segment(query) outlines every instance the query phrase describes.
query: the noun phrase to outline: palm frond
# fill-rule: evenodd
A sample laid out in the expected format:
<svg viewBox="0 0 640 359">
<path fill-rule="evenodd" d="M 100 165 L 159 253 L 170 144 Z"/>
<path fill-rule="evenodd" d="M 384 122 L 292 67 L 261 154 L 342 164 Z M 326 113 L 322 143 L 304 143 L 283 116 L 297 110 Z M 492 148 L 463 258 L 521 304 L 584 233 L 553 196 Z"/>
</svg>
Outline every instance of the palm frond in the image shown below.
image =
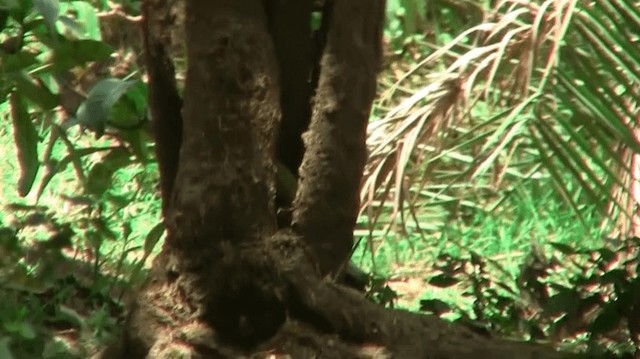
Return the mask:
<svg viewBox="0 0 640 359">
<path fill-rule="evenodd" d="M 640 152 L 636 99 L 640 97 L 640 50 L 639 43 L 640 15 L 636 0 L 598 0 L 587 2 L 572 0 L 550 0 L 542 1 L 504 0 L 496 4 L 484 22 L 463 32 L 446 45 L 436 50 L 403 75 L 382 97 L 381 106 L 389 106 L 400 90 L 412 87 L 406 84 L 421 75 L 425 84 L 397 103 L 380 119 L 371 123 L 369 140 L 370 158 L 362 191 L 363 209 L 374 213 L 388 202 L 392 203 L 393 214 L 386 225 L 406 224 L 410 219 L 418 224 L 417 211 L 445 198 L 458 200 L 462 206 L 492 209 L 504 200 L 500 193 L 523 181 L 544 180 L 553 183 L 559 195 L 578 213 L 584 204 L 597 206 L 622 231 L 628 230 L 640 196 L 631 186 L 638 180 L 631 170 Z M 379 224 L 379 215 L 371 220 Z"/>
</svg>

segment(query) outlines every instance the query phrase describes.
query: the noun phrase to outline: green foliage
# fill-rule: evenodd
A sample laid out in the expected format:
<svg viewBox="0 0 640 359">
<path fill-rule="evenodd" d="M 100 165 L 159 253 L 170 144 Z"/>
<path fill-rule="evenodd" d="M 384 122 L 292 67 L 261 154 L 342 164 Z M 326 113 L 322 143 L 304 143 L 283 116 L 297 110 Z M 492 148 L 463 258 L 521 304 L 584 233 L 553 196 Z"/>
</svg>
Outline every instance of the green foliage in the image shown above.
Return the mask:
<svg viewBox="0 0 640 359">
<path fill-rule="evenodd" d="M 112 115 L 111 112 L 120 114 L 115 121 L 122 121 L 131 122 L 132 118 L 134 123 L 122 123 L 117 126 L 133 127 L 144 121 L 145 113 L 138 113 L 147 109 L 140 105 L 146 97 L 144 91 L 138 91 L 138 93 L 132 93 L 127 99 L 130 101 L 119 101 L 129 90 L 137 82 L 133 81 L 128 81 L 112 78 L 101 79 L 88 93 L 86 100 L 79 106 L 76 116 L 79 123 L 94 131 L 98 137 L 103 135 L 110 118 L 117 117 Z M 138 82 L 138 88 L 144 85 L 140 82 Z M 115 107 L 116 103 L 120 106 Z"/>
<path fill-rule="evenodd" d="M 362 215 L 356 233 L 363 240 L 354 255 L 377 274 L 370 274 L 368 298 L 386 306 L 408 306 L 393 284 L 411 275 L 426 279 L 420 309 L 462 322 L 480 333 L 490 331 L 523 338 L 552 340 L 559 345 L 606 356 L 632 351 L 638 307 L 637 241 L 629 239 L 604 243 L 599 229 L 604 217 L 623 233 L 636 207 L 630 191 L 632 157 L 640 149 L 634 131 L 640 54 L 636 46 L 640 15 L 635 0 L 576 2 L 539 1 L 389 0 L 386 38 L 390 52 L 382 79 L 369 139 L 371 158 L 364 183 Z M 121 296 L 144 277 L 144 266 L 164 234 L 156 191 L 157 169 L 151 151 L 145 84 L 133 60 L 125 60 L 134 52 L 100 31 L 107 26 L 102 11 L 116 16 L 139 13 L 139 1 L 98 1 L 0 0 L 0 116 L 9 120 L 0 125 L 0 148 L 18 159 L 0 162 L 3 185 L 0 242 L 0 357 L 87 357 L 85 342 L 95 345 L 116 331 L 122 312 Z M 75 333 L 69 340 L 55 331 L 60 329 Z"/>
<path fill-rule="evenodd" d="M 632 238 L 612 249 L 606 248 L 584 249 L 568 244 L 551 243 L 556 251 L 533 250 L 516 275 L 511 275 L 498 263 L 469 250 L 460 256 L 440 255 L 435 265 L 436 273 L 428 282 L 438 287 L 464 286 L 463 296 L 473 298 L 471 312 L 456 305 L 433 299 L 421 301 L 420 309 L 439 315 L 452 312 L 456 314 L 458 321 L 491 331 L 538 340 L 563 341 L 566 349 L 586 351 L 591 354 L 606 357 L 632 352 L 637 344 L 633 339 L 638 333 L 638 314 L 634 303 L 638 301 L 639 276 L 638 247 L 640 240 Z M 503 275 L 491 273 L 490 266 Z"/>
<path fill-rule="evenodd" d="M 121 315 L 123 309 L 122 305 L 113 300 L 109 291 L 122 286 L 117 278 L 105 273 L 92 278 L 93 268 L 63 254 L 72 247 L 72 238 L 74 234 L 69 224 L 62 224 L 41 208 L 23 208 L 31 213 L 16 225 L 19 229 L 0 226 L 0 251 L 3 255 L 0 264 L 1 279 L 0 296 L 4 299 L 0 305 L 0 337 L 4 343 L 0 351 L 10 354 L 2 357 L 30 358 L 83 358 L 88 356 L 73 342 L 73 338 L 55 335 L 50 328 L 70 332 L 76 332 L 82 340 L 101 340 L 98 335 L 105 330 L 112 332 L 117 329 L 113 320 L 97 322 L 93 318 L 106 310 L 110 318 Z M 19 234 L 31 228 L 44 225 L 50 227 L 51 235 L 45 240 L 32 243 Z"/>
<path fill-rule="evenodd" d="M 387 19 L 385 29 L 385 34 L 394 52 L 401 53 L 407 51 L 413 54 L 415 59 L 423 49 L 416 50 L 415 46 L 433 49 L 443 45 L 452 40 L 454 36 L 472 26 L 482 22 L 488 2 L 484 1 L 436 0 L 427 1 L 413 0 L 389 0 L 387 4 Z"/>
<path fill-rule="evenodd" d="M 637 27 L 638 14 L 636 1 L 591 2 L 517 1 L 498 2 L 495 8 L 485 7 L 485 21 L 426 37 L 412 63 L 401 68 L 401 74 L 382 81 L 387 87 L 376 107 L 381 118 L 370 125 L 371 158 L 363 191 L 364 207 L 360 233 L 369 241 L 360 246 L 357 256 L 374 258 L 377 269 L 389 272 L 390 262 L 422 260 L 434 264 L 434 270 L 418 272 L 427 278 L 420 309 L 464 323 L 479 332 L 490 331 L 523 338 L 549 340 L 572 351 L 582 351 L 597 357 L 629 357 L 637 347 L 638 315 L 632 309 L 637 301 L 638 255 L 632 229 L 637 220 L 637 195 L 631 185 L 637 176 L 630 171 L 639 152 L 635 123 L 638 58 L 635 34 L 630 30 Z M 620 241 L 601 238 L 597 228 L 623 234 Z M 433 52 L 427 44 L 447 40 Z M 525 264 L 519 263 L 519 252 L 528 254 Z M 532 208 L 526 211 L 518 209 L 524 204 Z M 532 198 L 525 201 L 517 199 L 524 195 Z"/>
<path fill-rule="evenodd" d="M 634 82 L 637 56 L 633 50 L 613 56 L 611 49 L 629 48 L 635 36 L 617 24 L 624 22 L 633 28 L 637 11 L 622 11 L 633 6 L 633 1 L 597 1 L 592 5 L 580 2 L 558 3 L 550 0 L 525 4 L 515 1 L 500 2 L 485 14 L 485 21 L 462 31 L 434 52 L 426 55 L 393 80 L 393 84 L 383 94 L 377 108 L 386 109 L 381 119 L 372 123 L 370 132 L 371 158 L 363 196 L 374 221 L 386 210 L 384 204 L 391 201 L 393 214 L 389 221 L 418 222 L 415 208 L 447 201 L 457 201 L 490 209 L 504 204 L 508 193 L 517 185 L 549 178 L 560 196 L 584 222 L 583 206 L 591 204 L 622 231 L 629 230 L 622 223 L 631 221 L 634 196 L 630 196 L 631 162 L 640 149 L 634 134 L 635 123 L 629 121 L 635 108 Z"/>
<path fill-rule="evenodd" d="M 392 39 L 394 46 L 401 49 L 402 43 L 415 37 L 421 33 L 425 27 L 426 19 L 426 2 L 415 0 L 392 0 L 387 2 L 387 24 L 385 29 L 386 35 Z"/>
<path fill-rule="evenodd" d="M 122 318 L 123 296 L 145 277 L 144 265 L 165 231 L 159 223 L 160 204 L 155 189 L 158 178 L 157 165 L 151 161 L 150 140 L 148 126 L 146 86 L 141 80 L 134 64 L 124 78 L 114 77 L 115 67 L 124 64 L 112 62 L 128 49 L 115 48 L 103 41 L 97 8 L 89 1 L 5 1 L 0 6 L 0 115 L 11 120 L 0 125 L 0 147 L 8 160 L 0 164 L 4 186 L 1 194 L 0 231 L 0 295 L 3 299 L 0 310 L 0 358 L 87 358 L 93 348 L 115 333 Z M 96 136 L 92 139 L 84 134 L 91 130 Z"/>
<path fill-rule="evenodd" d="M 21 169 L 21 173 L 18 185 L 18 193 L 23 197 L 27 195 L 33 184 L 39 168 L 37 147 L 38 139 L 38 135 L 34 126 L 29 117 L 28 111 L 19 91 L 10 94 L 10 103 L 13 122 L 14 138 L 17 148 L 18 159 Z"/>
</svg>

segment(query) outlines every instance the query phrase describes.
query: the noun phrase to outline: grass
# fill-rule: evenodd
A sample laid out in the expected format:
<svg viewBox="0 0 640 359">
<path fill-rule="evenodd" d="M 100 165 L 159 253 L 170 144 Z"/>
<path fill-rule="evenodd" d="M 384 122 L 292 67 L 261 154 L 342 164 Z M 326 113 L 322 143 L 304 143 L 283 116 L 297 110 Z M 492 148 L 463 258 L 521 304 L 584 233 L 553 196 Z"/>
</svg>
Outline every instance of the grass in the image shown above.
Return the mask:
<svg viewBox="0 0 640 359">
<path fill-rule="evenodd" d="M 391 287 L 397 286 L 400 297 L 398 306 L 412 310 L 418 309 L 420 299 L 436 298 L 466 308 L 470 307 L 470 299 L 459 296 L 466 287 L 460 287 L 444 289 L 431 286 L 426 281 L 435 274 L 433 267 L 438 256 L 445 254 L 458 258 L 474 252 L 485 258 L 496 262 L 513 280 L 518 274 L 522 264 L 534 245 L 544 245 L 550 242 L 557 242 L 580 248 L 590 248 L 602 243 L 603 234 L 599 225 L 600 219 L 594 210 L 584 209 L 586 224 L 577 220 L 575 212 L 570 208 L 551 190 L 533 196 L 537 189 L 531 188 L 519 188 L 510 198 L 508 203 L 493 212 L 475 211 L 466 218 L 453 219 L 437 230 L 404 236 L 390 234 L 385 238 L 378 237 L 372 240 L 375 251 L 372 257 L 367 234 L 368 230 L 361 228 L 357 231 L 360 241 L 354 253 L 353 260 L 365 269 L 383 277 L 391 277 Z M 421 295 L 402 296 L 408 282 L 412 283 L 411 293 L 416 291 L 416 280 L 422 283 Z M 361 217 L 361 223 L 366 223 L 366 219 Z M 420 227 L 429 227 L 427 222 Z M 542 188 L 549 187 L 541 184 Z"/>
<path fill-rule="evenodd" d="M 0 190 L 0 251 L 4 258 L 0 262 L 0 358 L 4 358 L 10 347 L 14 357 L 39 357 L 47 352 L 48 358 L 83 358 L 88 354 L 81 350 L 99 345 L 116 332 L 124 308 L 123 304 L 131 285 L 140 281 L 143 262 L 139 262 L 148 233 L 160 221 L 160 202 L 155 190 L 158 176 L 156 163 L 145 164 L 132 163 L 116 170 L 107 180 L 107 190 L 102 194 L 89 195 L 83 190 L 71 165 L 67 166 L 53 178 L 39 199 L 35 195 L 45 171 L 41 168 L 31 193 L 24 199 L 17 194 L 17 183 L 19 172 L 11 122 L 8 118 L 0 124 L 0 177 L 3 185 Z M 77 146 L 110 146 L 109 140 L 97 140 L 77 132 L 69 138 Z M 101 155 L 91 155 L 83 158 L 82 163 L 88 177 L 97 164 L 109 163 Z M 56 236 L 67 225 L 74 233 L 70 243 L 56 242 Z M 57 144 L 52 150 L 52 158 L 59 160 L 69 153 L 64 146 Z M 0 114 L 6 114 L 6 104 L 0 104 Z M 41 134 L 42 138 L 49 138 L 47 133 Z M 17 229 L 16 238 L 12 232 Z"/>
<path fill-rule="evenodd" d="M 586 216 L 589 222 L 585 225 L 576 219 L 575 213 L 554 193 L 544 179 L 529 183 L 529 188 L 517 187 L 508 198 L 508 203 L 491 212 L 482 211 L 475 208 L 462 208 L 452 215 L 451 209 L 443 206 L 426 206 L 421 209 L 423 222 L 418 225 L 423 230 L 419 235 L 415 224 L 407 226 L 412 233 L 402 235 L 392 231 L 385 235 L 385 231 L 377 228 L 373 242 L 375 253 L 371 255 L 366 218 L 361 218 L 356 234 L 360 242 L 354 253 L 354 260 L 366 270 L 400 283 L 417 280 L 423 283 L 420 295 L 415 294 L 415 284 L 407 298 L 400 298 L 399 305 L 416 310 L 419 299 L 437 296 L 442 300 L 459 300 L 459 289 L 433 291 L 425 282 L 433 272 L 432 266 L 437 256 L 445 253 L 455 256 L 461 256 L 471 251 L 496 261 L 509 273 L 515 276 L 524 257 L 529 253 L 532 243 L 543 244 L 550 241 L 583 246 L 596 244 L 601 235 L 598 229 L 599 218 L 593 214 Z M 118 262 L 124 253 L 132 248 L 139 248 L 131 252 L 134 259 L 141 248 L 150 229 L 158 223 L 160 202 L 154 191 L 157 178 L 157 166 L 153 163 L 148 165 L 132 164 L 119 169 L 113 174 L 110 189 L 104 197 L 106 222 L 115 233 L 122 233 L 122 225 L 126 224 L 131 232 L 127 241 L 104 241 L 99 247 L 101 257 L 112 263 Z M 34 203 L 33 198 L 23 199 L 18 197 L 15 188 L 19 169 L 15 159 L 15 150 L 10 126 L 6 124 L 0 128 L 0 151 L 5 154 L 5 160 L 0 162 L 3 186 L 0 195 L 0 206 L 12 203 Z M 56 176 L 38 203 L 53 209 L 62 220 L 74 218 L 73 211 L 60 210 L 69 206 L 59 197 L 64 194 L 71 195 L 78 191 L 73 170 L 69 165 L 64 171 Z M 109 196 L 128 199 L 125 206 L 109 200 Z M 53 157 L 64 157 L 65 149 L 57 145 Z M 16 217 L 3 212 L 0 219 L 5 224 Z M 87 160 L 87 168 L 93 165 Z"/>
<path fill-rule="evenodd" d="M 16 203 L 26 205 L 37 205 L 47 207 L 63 222 L 72 222 L 81 218 L 87 218 L 91 216 L 87 211 L 97 210 L 113 231 L 120 231 L 123 225 L 130 226 L 132 245 L 143 246 L 146 234 L 160 221 L 160 201 L 155 189 L 158 179 L 158 172 L 156 163 L 143 164 L 134 162 L 117 169 L 112 175 L 105 178 L 107 190 L 103 193 L 92 196 L 84 192 L 72 165 L 68 165 L 53 177 L 40 198 L 35 197 L 46 170 L 41 166 L 33 188 L 26 198 L 21 198 L 17 192 L 17 183 L 20 171 L 16 153 L 11 123 L 8 118 L 0 127 L 0 150 L 4 157 L 0 164 L 0 179 L 3 184 L 0 194 L 0 206 L 5 207 L 0 213 L 0 222 L 7 224 L 18 219 L 20 213 L 8 213 L 5 206 Z M 76 133 L 69 139 L 79 148 L 91 146 L 110 146 L 115 145 L 108 139 L 95 140 L 87 134 Z M 109 165 L 103 154 L 99 152 L 82 158 L 82 163 L 86 176 L 90 178 L 93 170 L 97 170 L 97 166 L 105 164 Z M 59 161 L 69 153 L 59 140 L 53 148 L 52 158 Z M 109 252 L 119 243 L 106 242 L 102 250 Z M 7 113 L 6 104 L 1 104 L 0 113 Z M 48 138 L 49 132 L 39 134 L 43 138 Z M 40 157 L 44 149 L 42 143 L 39 148 Z M 38 236 L 34 239 L 44 239 Z"/>
</svg>

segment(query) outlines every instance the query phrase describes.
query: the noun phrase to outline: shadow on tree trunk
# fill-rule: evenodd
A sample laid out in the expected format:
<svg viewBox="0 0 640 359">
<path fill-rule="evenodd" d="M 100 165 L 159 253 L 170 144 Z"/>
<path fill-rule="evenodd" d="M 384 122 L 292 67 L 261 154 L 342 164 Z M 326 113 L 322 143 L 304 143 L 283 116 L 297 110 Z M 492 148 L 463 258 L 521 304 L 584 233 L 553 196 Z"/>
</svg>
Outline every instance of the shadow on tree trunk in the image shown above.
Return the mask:
<svg viewBox="0 0 640 359">
<path fill-rule="evenodd" d="M 156 258 L 147 281 L 132 304 L 121 342 L 102 353 L 102 358 L 236 358 L 245 355 L 255 358 L 469 358 L 553 358 L 562 357 L 547 347 L 479 336 L 468 329 L 438 319 L 401 311 L 386 310 L 366 300 L 362 294 L 336 284 L 333 279 L 348 261 L 359 204 L 359 188 L 366 157 L 366 131 L 380 60 L 384 5 L 383 0 L 329 0 L 320 5 L 311 0 L 187 0 L 184 10 L 175 10 L 167 0 L 148 0 L 144 2 L 145 16 L 144 33 L 150 95 L 160 173 L 163 208 L 168 235 L 161 254 Z M 183 11 L 188 67 L 182 100 L 176 85 L 170 50 L 177 13 Z M 294 200 L 277 200 L 277 161 L 298 179 Z M 323 25 L 312 35 L 311 11 L 320 11 Z M 279 225 L 275 214 L 290 207 L 291 219 Z"/>
</svg>

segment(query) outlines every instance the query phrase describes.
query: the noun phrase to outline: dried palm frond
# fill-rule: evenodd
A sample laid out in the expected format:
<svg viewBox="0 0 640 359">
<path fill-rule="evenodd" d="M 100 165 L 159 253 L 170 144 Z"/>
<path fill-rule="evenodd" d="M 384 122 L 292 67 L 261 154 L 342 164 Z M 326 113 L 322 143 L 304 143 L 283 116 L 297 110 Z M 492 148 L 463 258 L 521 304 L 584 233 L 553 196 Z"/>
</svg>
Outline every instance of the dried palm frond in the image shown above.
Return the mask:
<svg viewBox="0 0 640 359">
<path fill-rule="evenodd" d="M 583 205 L 595 205 L 617 222 L 620 230 L 628 232 L 628 223 L 640 198 L 640 190 L 634 190 L 638 175 L 629 170 L 638 162 L 637 101 L 640 81 L 639 12 L 636 0 L 597 0 L 589 2 L 573 0 L 548 0 L 539 2 L 519 0 L 502 0 L 496 4 L 484 22 L 467 30 L 419 62 L 386 92 L 381 101 L 386 105 L 408 81 L 422 75 L 425 84 L 386 112 L 382 118 L 371 123 L 369 140 L 370 158 L 362 188 L 362 209 L 372 223 L 390 227 L 399 224 L 403 230 L 410 221 L 420 228 L 419 209 L 450 200 L 461 206 L 490 209 L 500 205 L 509 189 L 523 181 L 547 179 L 579 216 Z M 381 221 L 381 212 L 390 205 L 392 216 Z M 435 63 L 446 65 L 443 71 L 433 71 Z"/>
</svg>

